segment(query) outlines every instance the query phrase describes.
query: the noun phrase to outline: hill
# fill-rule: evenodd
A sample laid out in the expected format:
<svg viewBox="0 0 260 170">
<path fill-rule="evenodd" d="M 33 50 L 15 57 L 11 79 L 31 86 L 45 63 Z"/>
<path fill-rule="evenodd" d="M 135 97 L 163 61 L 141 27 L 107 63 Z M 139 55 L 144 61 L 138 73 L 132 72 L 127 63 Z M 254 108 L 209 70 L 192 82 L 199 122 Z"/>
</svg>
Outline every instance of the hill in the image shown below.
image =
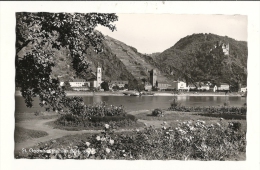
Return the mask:
<svg viewBox="0 0 260 170">
<path fill-rule="evenodd" d="M 102 71 L 103 75 L 102 80 L 108 81 L 113 80 L 126 80 L 133 81 L 135 78 L 137 81 L 141 81 L 141 79 L 145 79 L 145 81 L 149 81 L 149 71 L 156 68 L 157 62 L 156 64 L 151 56 L 141 54 L 133 47 L 129 46 L 124 43 L 112 38 L 106 35 L 102 44 L 103 46 L 103 52 L 98 54 L 90 47 L 86 52 L 85 58 L 89 64 L 89 71 L 95 73 L 96 68 L 98 64 L 102 67 Z M 61 80 L 66 81 L 71 80 L 75 78 L 79 78 L 88 79 L 93 75 L 88 74 L 77 76 L 73 70 L 71 62 L 67 56 L 70 55 L 66 49 L 62 49 L 55 52 L 56 59 L 57 63 L 53 69 L 53 75 L 56 77 L 62 77 Z M 161 74 L 159 69 L 158 81 L 163 82 L 168 82 L 169 80 L 165 75 Z"/>
<path fill-rule="evenodd" d="M 211 81 L 217 84 L 223 82 L 231 84 L 235 87 L 239 84 L 246 84 L 247 74 L 247 57 L 248 55 L 247 42 L 237 41 L 226 36 L 225 37 L 212 34 L 193 34 L 180 39 L 175 45 L 166 50 L 161 53 L 147 54 L 140 54 L 137 49 L 108 36 L 107 35 L 102 43 L 104 52 L 97 54 L 91 47 L 86 51 L 85 58 L 90 65 L 89 66 L 88 73 L 81 75 L 76 75 L 71 62 L 67 48 L 62 48 L 59 50 L 54 50 L 54 53 L 56 64 L 53 68 L 52 76 L 59 77 L 64 81 L 71 80 L 77 78 L 89 79 L 94 75 L 90 73 L 95 71 L 98 64 L 102 67 L 102 80 L 108 81 L 113 80 L 128 80 L 133 83 L 135 79 L 141 81 L 141 79 L 149 81 L 149 71 L 152 69 L 158 69 L 158 82 L 163 83 L 169 83 L 177 79 L 186 81 L 189 84 L 200 81 Z M 22 54 L 31 49 L 30 48 L 30 44 L 28 47 L 23 49 Z"/>
<path fill-rule="evenodd" d="M 210 80 L 216 83 L 224 82 L 229 83 L 234 86 L 237 86 L 238 83 L 246 84 L 247 74 L 247 59 L 248 55 L 247 42 L 235 40 L 226 36 L 220 36 L 213 34 L 194 34 L 185 37 L 179 40 L 175 45 L 164 51 L 158 56 L 154 58 L 157 65 L 162 72 L 172 76 L 173 79 L 181 79 L 191 83 L 198 81 L 206 81 Z"/>
</svg>

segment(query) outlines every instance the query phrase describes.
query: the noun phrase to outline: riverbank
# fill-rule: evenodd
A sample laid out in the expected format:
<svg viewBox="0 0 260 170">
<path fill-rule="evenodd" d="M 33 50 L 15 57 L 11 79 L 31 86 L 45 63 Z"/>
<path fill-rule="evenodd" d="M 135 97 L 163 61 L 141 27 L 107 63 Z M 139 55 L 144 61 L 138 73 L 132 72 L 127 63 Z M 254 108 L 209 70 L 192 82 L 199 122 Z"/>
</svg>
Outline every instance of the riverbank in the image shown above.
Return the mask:
<svg viewBox="0 0 260 170">
<path fill-rule="evenodd" d="M 172 92 L 151 92 L 155 94 L 152 96 L 235 96 L 239 97 L 243 95 L 243 93 L 233 92 L 234 93 L 229 93 L 225 94 L 225 92 L 184 92 L 179 94 L 175 94 Z M 109 92 L 96 92 L 78 91 L 66 91 L 67 96 L 124 96 L 123 91 Z M 15 95 L 17 96 L 21 96 L 21 95 L 20 91 L 15 91 Z M 129 90 L 128 92 L 130 92 Z M 151 96 L 150 94 L 149 96 Z"/>
</svg>

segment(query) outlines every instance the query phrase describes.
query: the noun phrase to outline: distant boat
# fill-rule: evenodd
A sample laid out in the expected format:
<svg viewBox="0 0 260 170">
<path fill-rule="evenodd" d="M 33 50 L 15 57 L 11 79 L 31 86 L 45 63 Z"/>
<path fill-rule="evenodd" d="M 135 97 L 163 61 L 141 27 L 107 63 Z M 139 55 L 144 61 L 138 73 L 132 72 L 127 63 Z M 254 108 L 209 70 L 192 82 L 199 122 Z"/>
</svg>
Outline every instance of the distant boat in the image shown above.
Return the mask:
<svg viewBox="0 0 260 170">
<path fill-rule="evenodd" d="M 127 91 L 129 92 L 123 92 L 124 95 L 133 96 L 139 96 L 139 92 L 131 92 Z"/>
</svg>

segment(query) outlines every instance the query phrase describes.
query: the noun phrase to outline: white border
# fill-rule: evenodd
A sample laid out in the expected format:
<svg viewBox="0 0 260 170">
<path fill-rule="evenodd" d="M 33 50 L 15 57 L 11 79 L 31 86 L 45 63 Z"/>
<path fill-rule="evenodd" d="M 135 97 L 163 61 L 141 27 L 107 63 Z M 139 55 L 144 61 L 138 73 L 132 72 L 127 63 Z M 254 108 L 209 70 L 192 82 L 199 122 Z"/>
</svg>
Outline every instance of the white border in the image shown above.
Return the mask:
<svg viewBox="0 0 260 170">
<path fill-rule="evenodd" d="M 163 168 L 172 169 L 232 169 L 236 170 L 255 169 L 259 169 L 259 102 L 259 38 L 259 23 L 260 17 L 259 8 L 260 2 L 167 2 L 100 2 L 48 2 L 0 2 L 0 26 L 1 58 L 0 65 L 1 73 L 0 77 L 1 87 L 0 92 L 1 100 L 0 99 L 1 110 L 1 169 L 27 169 L 25 170 L 34 169 L 70 169 L 74 168 L 95 169 L 122 169 L 126 170 L 139 169 L 159 169 Z M 38 11 L 59 12 L 105 12 L 128 13 L 165 13 L 188 14 L 237 14 L 248 15 L 248 43 L 249 47 L 248 68 L 248 87 L 249 91 L 248 96 L 248 128 L 247 139 L 248 143 L 247 150 L 247 161 L 237 162 L 211 162 L 191 161 L 187 162 L 177 161 L 88 161 L 64 160 L 66 161 L 52 160 L 15 160 L 13 155 L 14 145 L 13 133 L 14 129 L 14 78 L 15 74 L 14 61 L 15 52 L 14 48 L 15 36 L 15 12 L 20 12 L 23 11 L 40 12 Z"/>
</svg>

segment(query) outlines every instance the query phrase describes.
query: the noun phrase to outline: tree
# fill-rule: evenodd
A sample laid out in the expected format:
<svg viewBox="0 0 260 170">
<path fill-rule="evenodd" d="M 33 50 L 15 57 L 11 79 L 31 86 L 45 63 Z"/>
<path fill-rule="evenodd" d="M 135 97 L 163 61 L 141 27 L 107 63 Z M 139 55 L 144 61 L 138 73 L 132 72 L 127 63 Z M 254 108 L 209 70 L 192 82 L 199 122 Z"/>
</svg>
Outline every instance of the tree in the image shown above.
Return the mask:
<svg viewBox="0 0 260 170">
<path fill-rule="evenodd" d="M 105 90 L 103 91 L 109 91 L 109 87 L 108 83 L 104 81 L 104 82 L 101 83 L 101 88 Z"/>
<path fill-rule="evenodd" d="M 124 89 L 128 89 L 128 84 L 125 84 L 124 87 Z"/>
<path fill-rule="evenodd" d="M 112 87 L 112 89 L 117 91 L 118 90 L 120 89 L 118 85 L 116 85 Z"/>
<path fill-rule="evenodd" d="M 61 110 L 66 104 L 66 96 L 63 88 L 60 87 L 60 83 L 57 77 L 51 77 L 52 67 L 56 65 L 55 61 L 54 50 L 58 50 L 61 48 L 67 48 L 71 54 L 69 56 L 72 60 L 72 65 L 78 77 L 87 72 L 89 65 L 85 57 L 85 50 L 92 46 L 95 52 L 102 52 L 102 41 L 104 37 L 100 32 L 93 30 L 99 25 L 105 26 L 113 32 L 116 28 L 112 23 L 118 20 L 118 18 L 115 14 L 89 13 L 86 14 L 82 13 L 45 13 L 47 12 L 31 13 L 22 12 L 20 13 L 16 13 L 16 54 L 15 58 L 16 70 L 16 85 L 21 88 L 21 92 L 25 100 L 27 107 L 32 107 L 33 97 L 39 96 L 41 106 L 46 106 L 47 109 L 52 108 L 55 110 Z"/>
<path fill-rule="evenodd" d="M 73 90 L 69 82 L 70 81 L 65 81 L 64 84 L 63 88 L 64 86 L 64 90 L 69 90 L 67 91 Z"/>
</svg>

